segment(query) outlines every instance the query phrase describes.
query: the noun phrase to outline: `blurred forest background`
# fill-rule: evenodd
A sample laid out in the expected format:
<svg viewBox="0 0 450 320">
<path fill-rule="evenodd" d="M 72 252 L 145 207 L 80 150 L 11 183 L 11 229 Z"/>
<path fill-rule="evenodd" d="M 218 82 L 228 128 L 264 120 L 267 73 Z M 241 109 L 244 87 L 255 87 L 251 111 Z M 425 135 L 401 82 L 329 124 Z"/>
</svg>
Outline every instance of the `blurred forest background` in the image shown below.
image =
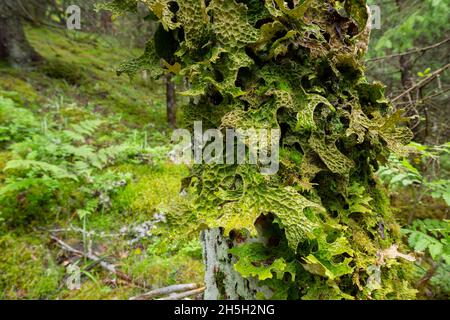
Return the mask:
<svg viewBox="0 0 450 320">
<path fill-rule="evenodd" d="M 176 202 L 180 201 L 181 180 L 190 172 L 186 166 L 172 163 L 167 155 L 171 149 L 170 135 L 174 127 L 183 125 L 182 108 L 185 99 L 174 92 L 183 88 L 183 80 L 168 74 L 154 82 L 145 71 L 131 79 L 125 75 L 118 76 L 116 72 L 124 61 L 141 55 L 147 39 L 159 31 L 145 5 L 139 6 L 137 15 L 125 15 L 115 20 L 109 11 L 95 10 L 95 0 L 0 0 L 0 299 L 128 299 L 151 289 L 177 284 L 193 283 L 200 287 L 203 280 L 203 267 L 200 244 L 194 234 L 189 240 L 173 240 L 171 235 L 184 232 L 176 223 Z M 372 30 L 369 53 L 366 57 L 366 71 L 370 80 L 383 82 L 390 100 L 411 119 L 409 125 L 415 135 L 408 158 L 391 157 L 377 174 L 388 189 L 407 244 L 417 257 L 414 269 L 418 299 L 448 299 L 450 291 L 450 230 L 448 217 L 450 201 L 450 137 L 449 118 L 450 76 L 449 69 L 450 57 L 449 0 L 385 0 L 369 2 L 381 8 L 381 29 Z M 81 7 L 81 30 L 68 30 L 66 9 L 73 4 Z"/>
</svg>

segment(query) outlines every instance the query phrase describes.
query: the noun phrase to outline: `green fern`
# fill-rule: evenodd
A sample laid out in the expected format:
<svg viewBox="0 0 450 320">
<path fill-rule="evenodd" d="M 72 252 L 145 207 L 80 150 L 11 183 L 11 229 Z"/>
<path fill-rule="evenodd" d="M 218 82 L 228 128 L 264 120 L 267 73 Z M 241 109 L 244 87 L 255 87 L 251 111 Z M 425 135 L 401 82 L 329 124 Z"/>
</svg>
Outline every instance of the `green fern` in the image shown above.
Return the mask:
<svg viewBox="0 0 450 320">
<path fill-rule="evenodd" d="M 427 219 L 423 220 L 415 220 L 410 229 L 404 229 L 403 232 L 408 235 L 408 245 L 417 252 L 425 252 L 429 253 L 433 260 L 438 261 L 442 258 L 445 262 L 445 263 L 450 265 L 450 221 L 446 220 L 442 221 L 433 219 Z"/>
<path fill-rule="evenodd" d="M 22 171 L 31 171 L 31 175 L 38 175 L 42 173 L 42 172 L 50 174 L 53 178 L 58 179 L 71 179 L 77 181 L 79 180 L 76 175 L 69 172 L 63 168 L 59 166 L 51 164 L 46 162 L 29 160 L 11 160 L 6 164 L 4 171 L 7 172 L 11 170 Z"/>
</svg>

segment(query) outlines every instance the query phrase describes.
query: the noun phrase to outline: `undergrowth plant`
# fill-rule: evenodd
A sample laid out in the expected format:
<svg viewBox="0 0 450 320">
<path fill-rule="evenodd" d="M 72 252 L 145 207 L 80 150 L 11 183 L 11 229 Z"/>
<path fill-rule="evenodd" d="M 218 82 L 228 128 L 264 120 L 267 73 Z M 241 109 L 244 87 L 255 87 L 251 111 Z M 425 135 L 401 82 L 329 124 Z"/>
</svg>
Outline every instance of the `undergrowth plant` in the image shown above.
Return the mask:
<svg viewBox="0 0 450 320">
<path fill-rule="evenodd" d="M 450 249 L 449 235 L 450 225 L 448 220 L 438 220 L 427 206 L 426 198 L 432 199 L 436 202 L 445 203 L 447 212 L 450 205 L 450 185 L 447 159 L 449 155 L 449 144 L 433 146 L 427 146 L 416 143 L 411 143 L 409 148 L 413 151 L 410 156 L 401 158 L 391 154 L 388 162 L 381 166 L 377 173 L 381 180 L 388 188 L 392 196 L 406 195 L 409 202 L 402 210 L 406 213 L 408 219 L 402 231 L 410 248 L 416 252 L 419 258 L 416 262 L 416 286 L 422 297 L 443 298 L 450 294 L 450 284 L 447 276 L 450 269 L 449 259 Z M 428 219 L 417 219 L 416 206 L 426 206 Z"/>
<path fill-rule="evenodd" d="M 280 299 L 378 299 L 413 298 L 415 294 L 408 281 L 412 257 L 403 253 L 406 249 L 401 243 L 400 229 L 393 215 L 384 189 L 375 177 L 380 162 L 385 162 L 391 153 L 403 154 L 412 136 L 408 128 L 398 125 L 406 121 L 384 96 L 384 86 L 380 83 L 368 83 L 361 60 L 367 48 L 368 36 L 368 11 L 364 0 L 328 1 L 318 0 L 291 1 L 275 0 L 142 0 L 114 0 L 101 7 L 111 9 L 116 16 L 129 11 L 136 12 L 137 2 L 145 3 L 160 24 L 154 38 L 150 39 L 142 56 L 122 65 L 119 71 L 131 74 L 146 68 L 154 77 L 170 72 L 186 79 L 190 86 L 183 94 L 191 98 L 184 110 L 187 126 L 192 129 L 193 121 L 203 121 L 203 128 L 238 129 L 281 129 L 280 169 L 276 175 L 262 175 L 259 165 L 194 165 L 190 178 L 184 182 L 185 205 L 174 221 L 189 231 L 220 227 L 233 248 L 224 257 L 225 263 L 234 263 L 234 267 L 243 277 L 256 280 L 261 289 L 254 297 Z M 220 297 L 225 298 L 233 283 L 227 283 L 229 274 L 216 270 L 216 282 L 221 284 Z"/>
<path fill-rule="evenodd" d="M 381 179 L 389 188 L 391 192 L 408 191 L 412 193 L 412 201 L 416 204 L 420 204 L 422 200 L 425 196 L 429 196 L 437 200 L 444 200 L 447 206 L 450 206 L 450 184 L 448 166 L 441 162 L 450 156 L 450 143 L 436 146 L 427 146 L 416 143 L 411 143 L 410 146 L 413 152 L 412 162 L 406 157 L 400 158 L 394 155 L 390 156 L 389 161 L 378 170 L 377 174 Z"/>
<path fill-rule="evenodd" d="M 107 211 L 111 205 L 111 196 L 130 181 L 132 174 L 115 172 L 114 166 L 124 163 L 158 164 L 167 150 L 162 147 L 153 147 L 148 144 L 146 135 L 122 127 L 117 119 L 111 118 L 103 120 L 92 118 L 72 105 L 56 101 L 45 113 L 41 119 L 26 109 L 16 106 L 13 101 L 0 96 L 0 115 L 5 118 L 0 129 L 3 141 L 10 155 L 10 159 L 3 169 L 4 180 L 0 185 L 0 199 L 2 218 L 8 223 L 16 226 L 37 218 L 49 218 L 62 215 L 70 217 L 77 214 L 83 221 L 90 213 Z M 36 211 L 44 211 L 43 217 L 36 216 Z"/>
<path fill-rule="evenodd" d="M 416 264 L 417 287 L 426 297 L 441 298 L 447 298 L 450 294 L 450 282 L 448 276 L 450 269 L 450 220 L 424 219 L 426 220 L 415 220 L 409 228 L 405 228 L 403 232 L 407 237 L 409 246 L 421 257 Z"/>
</svg>

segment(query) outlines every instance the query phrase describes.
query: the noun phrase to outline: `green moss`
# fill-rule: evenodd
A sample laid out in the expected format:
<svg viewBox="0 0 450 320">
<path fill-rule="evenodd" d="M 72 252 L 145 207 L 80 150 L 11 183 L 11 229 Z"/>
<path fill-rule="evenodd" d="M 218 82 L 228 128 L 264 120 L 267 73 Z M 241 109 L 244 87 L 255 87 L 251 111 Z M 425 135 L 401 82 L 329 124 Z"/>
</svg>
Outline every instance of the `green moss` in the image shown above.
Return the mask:
<svg viewBox="0 0 450 320">
<path fill-rule="evenodd" d="M 121 267 L 136 281 L 153 287 L 162 287 L 174 284 L 185 283 L 203 283 L 203 264 L 201 260 L 195 259 L 181 254 L 169 257 L 161 257 L 145 253 L 140 254 L 131 254 L 123 263 Z"/>
<path fill-rule="evenodd" d="M 223 272 L 219 271 L 215 273 L 215 276 L 216 284 L 218 288 L 219 294 L 219 299 L 224 299 L 226 295 L 225 284 L 224 286 L 225 280 L 225 275 Z"/>
<path fill-rule="evenodd" d="M 31 84 L 15 75 L 13 74 L 5 73 L 0 76 L 0 94 L 3 96 L 11 99 L 19 105 L 33 105 L 38 102 L 42 100 L 35 88 Z"/>
<path fill-rule="evenodd" d="M 4 178 L 4 174 L 3 169 L 5 168 L 6 164 L 11 158 L 11 153 L 9 152 L 0 152 L 0 181 Z"/>
<path fill-rule="evenodd" d="M 0 75 L 0 91 L 13 91 L 18 93 L 10 97 L 21 105 L 43 104 L 58 96 L 64 96 L 67 101 L 75 101 L 81 106 L 92 106 L 96 111 L 105 114 L 120 114 L 128 125 L 141 128 L 145 125 L 152 124 L 159 129 L 165 128 L 166 119 L 163 87 L 160 82 L 149 81 L 136 77 L 136 81 L 131 82 L 127 77 L 118 77 L 115 69 L 130 55 L 130 49 L 122 47 L 113 37 L 99 38 L 93 42 L 91 34 L 86 33 L 68 34 L 59 30 L 47 28 L 30 28 L 26 30 L 29 41 L 44 58 L 44 62 L 32 70 L 13 69 L 6 66 Z M 132 54 L 137 54 L 137 50 L 131 49 Z"/>
<path fill-rule="evenodd" d="M 126 77 L 117 77 L 115 69 L 130 53 L 129 48 L 124 48 L 113 38 L 95 40 L 88 34 L 70 34 L 46 28 L 27 28 L 27 35 L 31 43 L 46 61 L 30 70 L 14 69 L 5 67 L 0 74 L 0 94 L 13 100 L 18 107 L 30 109 L 37 120 L 37 126 L 40 131 L 40 121 L 45 115 L 51 124 L 58 125 L 63 121 L 70 125 L 92 117 L 104 119 L 110 124 L 96 132 L 94 144 L 110 145 L 128 135 L 132 127 L 140 135 L 146 130 L 150 146 L 159 146 L 167 143 L 167 132 L 164 97 L 164 88 L 161 81 L 145 80 L 138 77 L 132 82 Z M 0 299 L 48 299 L 126 299 L 138 293 L 135 287 L 121 281 L 113 282 L 114 277 L 98 267 L 89 270 L 96 280 L 83 276 L 80 290 L 68 291 L 63 282 L 65 269 L 55 261 L 54 256 L 59 249 L 48 245 L 48 237 L 38 237 L 34 232 L 27 236 L 0 236 Z M 122 172 L 131 172 L 135 178 L 112 198 L 113 207 L 107 212 L 96 212 L 88 217 L 87 226 L 89 230 L 116 232 L 124 226 L 152 219 L 154 212 L 170 207 L 170 203 L 178 197 L 182 180 L 189 173 L 185 167 L 166 164 L 160 166 L 128 164 L 111 169 Z M 112 239 L 94 239 L 106 247 L 105 254 L 111 257 L 126 272 L 154 287 L 181 282 L 202 282 L 202 264 L 198 242 L 172 244 L 170 256 L 158 241 L 158 235 L 153 239 L 143 239 L 142 246 L 147 248 L 141 255 L 122 238 Z M 18 234 L 24 234 L 35 227 L 57 222 L 63 227 L 80 224 L 73 208 L 81 207 L 85 201 L 86 193 L 81 192 L 80 185 L 65 183 L 52 195 L 43 187 L 31 188 L 19 202 L 14 196 L 10 202 L 3 202 L 0 211 L 8 213 L 0 216 L 0 226 L 3 218 L 17 217 L 26 222 L 24 229 L 15 229 Z M 2 150 L 0 154 L 0 186 L 4 177 L 3 169 L 11 154 Z M 81 244 L 80 233 L 71 233 L 67 239 L 74 239 L 77 244 Z M 162 234 L 168 230 L 161 228 Z"/>
<path fill-rule="evenodd" d="M 53 59 L 51 60 L 46 60 L 41 67 L 40 70 L 47 76 L 54 79 L 58 79 L 67 81 L 70 85 L 79 85 L 86 81 L 87 78 L 86 71 L 76 65 L 67 63 L 63 60 L 57 59 Z"/>
<path fill-rule="evenodd" d="M 114 202 L 118 205 L 118 209 L 130 209 L 133 215 L 140 214 L 148 216 L 159 209 L 168 207 L 178 196 L 181 189 L 181 180 L 188 175 L 187 167 L 167 164 L 158 169 L 145 166 L 137 166 L 127 165 L 119 167 L 119 171 L 132 172 L 135 176 L 134 182 L 130 184 L 126 187 L 115 197 Z"/>
<path fill-rule="evenodd" d="M 53 254 L 44 246 L 40 240 L 26 236 L 18 237 L 11 235 L 5 235 L 0 237 L 0 299 L 49 299 L 55 297 L 64 272 L 63 268 L 57 265 Z"/>
<path fill-rule="evenodd" d="M 113 287 L 100 283 L 96 283 L 92 281 L 88 280 L 81 285 L 80 289 L 71 291 L 67 290 L 60 294 L 60 298 L 66 300 L 126 300 L 135 294 L 136 289 L 125 285 L 120 285 Z"/>
</svg>

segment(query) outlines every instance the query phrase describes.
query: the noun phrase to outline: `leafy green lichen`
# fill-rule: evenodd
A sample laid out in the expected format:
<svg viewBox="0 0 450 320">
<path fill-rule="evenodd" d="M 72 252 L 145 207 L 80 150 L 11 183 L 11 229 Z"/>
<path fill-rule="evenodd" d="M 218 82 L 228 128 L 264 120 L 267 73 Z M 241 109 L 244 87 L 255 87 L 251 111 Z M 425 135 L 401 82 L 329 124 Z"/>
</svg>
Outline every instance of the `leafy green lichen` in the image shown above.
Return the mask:
<svg viewBox="0 0 450 320">
<path fill-rule="evenodd" d="M 400 275 L 403 271 L 403 260 L 381 265 L 377 255 L 399 241 L 398 229 L 382 190 L 374 176 L 379 161 L 384 161 L 391 152 L 405 152 L 404 145 L 412 138 L 408 128 L 397 126 L 404 120 L 385 98 L 383 85 L 368 83 L 364 76 L 364 68 L 361 58 L 367 49 L 369 17 L 365 0 L 325 1 L 237 0 L 175 0 L 176 9 L 163 0 L 144 1 L 158 19 L 177 49 L 170 63 L 180 64 L 179 74 L 188 80 L 189 86 L 184 94 L 193 98 L 184 110 L 189 129 L 193 122 L 201 120 L 210 128 L 252 128 L 281 129 L 280 171 L 275 175 L 267 176 L 260 173 L 260 165 L 195 165 L 189 178 L 185 180 L 186 204 L 179 222 L 194 230 L 199 227 L 223 227 L 227 236 L 233 230 L 248 230 L 251 236 L 257 236 L 256 220 L 263 215 L 274 215 L 274 222 L 284 231 L 277 237 L 286 247 L 268 248 L 261 244 L 244 244 L 231 250 L 238 259 L 235 267 L 245 277 L 256 277 L 273 290 L 273 298 L 335 299 L 372 298 L 411 298 L 414 292 Z M 150 61 L 144 59 L 129 66 L 131 74 Z M 168 58 L 159 54 L 157 61 Z"/>
</svg>

